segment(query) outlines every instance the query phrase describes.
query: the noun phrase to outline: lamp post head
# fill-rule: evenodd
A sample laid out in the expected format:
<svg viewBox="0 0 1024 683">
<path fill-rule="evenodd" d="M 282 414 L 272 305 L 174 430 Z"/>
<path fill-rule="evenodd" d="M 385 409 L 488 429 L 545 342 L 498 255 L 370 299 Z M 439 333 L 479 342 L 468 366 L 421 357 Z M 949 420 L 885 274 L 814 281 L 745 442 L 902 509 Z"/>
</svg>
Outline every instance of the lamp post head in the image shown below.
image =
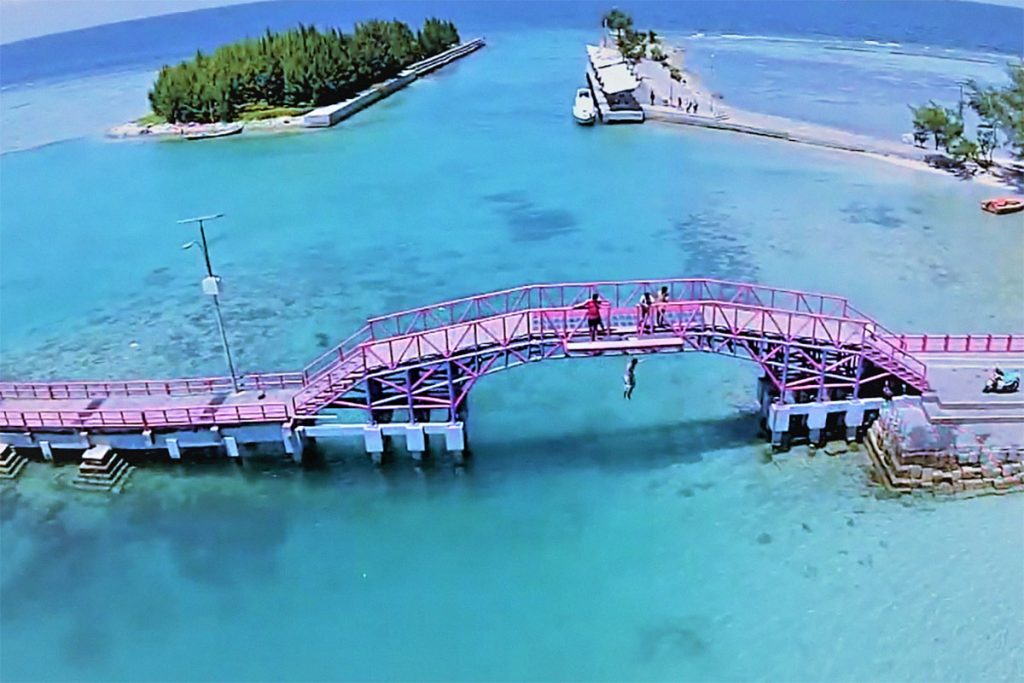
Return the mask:
<svg viewBox="0 0 1024 683">
<path fill-rule="evenodd" d="M 222 213 L 217 213 L 215 214 L 205 215 L 189 218 L 178 220 L 176 224 L 185 224 L 201 222 L 209 220 L 212 220 L 223 217 L 225 215 Z"/>
</svg>

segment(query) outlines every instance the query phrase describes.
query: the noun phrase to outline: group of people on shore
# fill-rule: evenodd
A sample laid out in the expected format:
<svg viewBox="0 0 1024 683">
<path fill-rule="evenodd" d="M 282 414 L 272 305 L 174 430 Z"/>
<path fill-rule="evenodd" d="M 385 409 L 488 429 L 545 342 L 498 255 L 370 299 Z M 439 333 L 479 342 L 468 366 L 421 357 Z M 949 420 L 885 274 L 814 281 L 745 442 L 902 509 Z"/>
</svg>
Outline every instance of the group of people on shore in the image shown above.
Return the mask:
<svg viewBox="0 0 1024 683">
<path fill-rule="evenodd" d="M 699 114 L 699 103 L 697 99 L 687 99 L 684 104 L 684 101 L 682 97 L 676 97 L 675 108 L 683 110 L 688 114 Z M 658 99 L 652 87 L 649 94 L 650 103 L 653 107 Z M 664 101 L 670 106 L 674 105 L 667 97 Z"/>
</svg>

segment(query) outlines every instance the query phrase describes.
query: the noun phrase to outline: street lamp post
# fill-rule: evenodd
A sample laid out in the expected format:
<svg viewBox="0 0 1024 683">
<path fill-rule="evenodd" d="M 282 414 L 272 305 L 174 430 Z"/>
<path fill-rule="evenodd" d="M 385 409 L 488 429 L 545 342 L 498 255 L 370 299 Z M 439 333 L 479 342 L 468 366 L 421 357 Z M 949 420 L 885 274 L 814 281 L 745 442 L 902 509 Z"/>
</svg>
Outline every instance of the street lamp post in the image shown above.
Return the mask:
<svg viewBox="0 0 1024 683">
<path fill-rule="evenodd" d="M 199 242 L 193 241 L 186 243 L 182 248 L 187 249 L 197 245 L 201 248 L 204 259 L 207 275 L 202 281 L 202 289 L 205 294 L 211 296 L 214 304 L 215 312 L 225 358 L 230 375 L 234 392 L 238 394 L 239 390 L 237 377 L 226 333 L 219 301 L 220 287 L 220 278 L 214 274 L 212 267 L 204 225 L 205 221 L 221 218 L 224 214 L 214 214 L 179 220 L 177 224 L 198 224 L 200 238 Z"/>
</svg>

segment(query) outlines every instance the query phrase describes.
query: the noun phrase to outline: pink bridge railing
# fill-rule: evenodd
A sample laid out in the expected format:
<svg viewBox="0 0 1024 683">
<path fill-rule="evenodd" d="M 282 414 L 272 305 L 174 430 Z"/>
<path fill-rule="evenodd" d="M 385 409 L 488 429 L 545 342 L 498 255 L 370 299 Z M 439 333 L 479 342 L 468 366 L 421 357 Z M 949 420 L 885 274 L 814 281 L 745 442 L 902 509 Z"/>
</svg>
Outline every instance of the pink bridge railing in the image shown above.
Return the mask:
<svg viewBox="0 0 1024 683">
<path fill-rule="evenodd" d="M 921 335 L 889 335 L 888 340 L 896 346 L 910 353 L 975 353 L 979 352 L 1000 353 L 1024 353 L 1024 335 L 1004 334 L 967 334 L 961 335 L 923 334 Z"/>
<path fill-rule="evenodd" d="M 230 377 L 208 377 L 164 380 L 42 382 L 0 382 L 0 399 L 82 399 L 141 396 L 185 396 L 233 391 Z M 238 378 L 239 388 L 244 391 L 254 391 L 297 388 L 303 385 L 303 373 L 292 372 L 249 375 Z"/>
<path fill-rule="evenodd" d="M 675 302 L 686 301 L 713 300 L 761 306 L 768 308 L 849 317 L 851 309 L 846 298 L 763 286 L 709 279 L 666 279 L 656 280 L 607 281 L 526 286 L 458 299 L 373 318 L 368 321 L 369 334 L 374 340 L 523 310 L 572 306 L 581 303 L 595 293 L 614 308 L 635 305 L 644 292 L 658 293 L 661 287 L 668 287 L 670 300 Z"/>
<path fill-rule="evenodd" d="M 278 422 L 287 420 L 290 414 L 289 406 L 285 404 L 236 404 L 238 405 L 173 407 L 136 409 L 64 410 L 0 410 L 0 425 L 17 428 L 126 428 L 175 427 L 217 424 L 236 424 Z"/>
<path fill-rule="evenodd" d="M 441 355 L 453 353 L 449 331 L 466 334 L 466 326 L 474 323 L 472 344 L 504 343 L 522 331 L 508 330 L 512 315 L 521 314 L 528 335 L 584 335 L 581 311 L 571 309 L 597 292 L 613 316 L 624 318 L 632 315 L 644 291 L 656 296 L 664 286 L 671 306 L 710 305 L 711 327 L 740 325 L 738 315 L 760 314 L 764 332 L 792 335 L 793 329 L 778 327 L 783 315 L 793 314 L 813 320 L 812 334 L 835 335 L 836 343 L 862 343 L 873 361 L 908 380 L 924 379 L 926 368 L 912 353 L 943 351 L 1024 351 L 1024 335 L 897 335 L 861 313 L 841 297 L 704 278 L 677 279 L 613 281 L 524 286 L 454 300 L 373 318 L 340 344 L 322 354 L 299 372 L 246 375 L 239 380 L 243 391 L 281 391 L 292 404 L 280 403 L 282 395 L 268 397 L 271 403 L 218 404 L 201 396 L 228 393 L 232 386 L 228 377 L 108 382 L 0 382 L 0 399 L 25 400 L 25 410 L 12 411 L 5 405 L 0 417 L 7 425 L 29 427 L 45 423 L 72 427 L 167 426 L 276 421 L 287 419 L 299 406 L 310 407 L 337 389 L 343 389 L 353 375 L 376 363 L 387 365 L 412 353 L 429 353 L 428 345 Z M 59 402 L 124 397 L 116 406 L 77 405 L 67 410 Z M 56 410 L 37 410 L 41 406 L 27 401 L 51 401 Z M 152 407 L 138 397 L 164 397 Z M 487 320 L 496 322 L 500 329 L 485 329 Z M 538 331 L 530 326 L 538 323 L 547 328 Z M 562 315 L 561 328 L 553 321 Z"/>
</svg>

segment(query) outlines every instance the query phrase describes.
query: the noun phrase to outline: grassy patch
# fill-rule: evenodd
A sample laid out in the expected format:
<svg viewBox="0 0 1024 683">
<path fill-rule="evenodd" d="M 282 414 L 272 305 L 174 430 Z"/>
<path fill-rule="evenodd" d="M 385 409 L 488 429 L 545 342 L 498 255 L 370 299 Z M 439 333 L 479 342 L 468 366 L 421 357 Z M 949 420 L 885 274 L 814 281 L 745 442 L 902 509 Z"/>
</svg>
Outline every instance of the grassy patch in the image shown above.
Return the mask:
<svg viewBox="0 0 1024 683">
<path fill-rule="evenodd" d="M 300 116 L 311 110 L 307 108 L 277 107 L 262 107 L 255 105 L 253 106 L 247 106 L 237 112 L 236 120 L 245 121 L 256 121 L 273 118 L 289 116 Z"/>
<path fill-rule="evenodd" d="M 136 123 L 140 125 L 154 125 L 164 123 L 167 121 L 163 117 L 157 114 L 151 112 L 136 120 Z"/>
</svg>

